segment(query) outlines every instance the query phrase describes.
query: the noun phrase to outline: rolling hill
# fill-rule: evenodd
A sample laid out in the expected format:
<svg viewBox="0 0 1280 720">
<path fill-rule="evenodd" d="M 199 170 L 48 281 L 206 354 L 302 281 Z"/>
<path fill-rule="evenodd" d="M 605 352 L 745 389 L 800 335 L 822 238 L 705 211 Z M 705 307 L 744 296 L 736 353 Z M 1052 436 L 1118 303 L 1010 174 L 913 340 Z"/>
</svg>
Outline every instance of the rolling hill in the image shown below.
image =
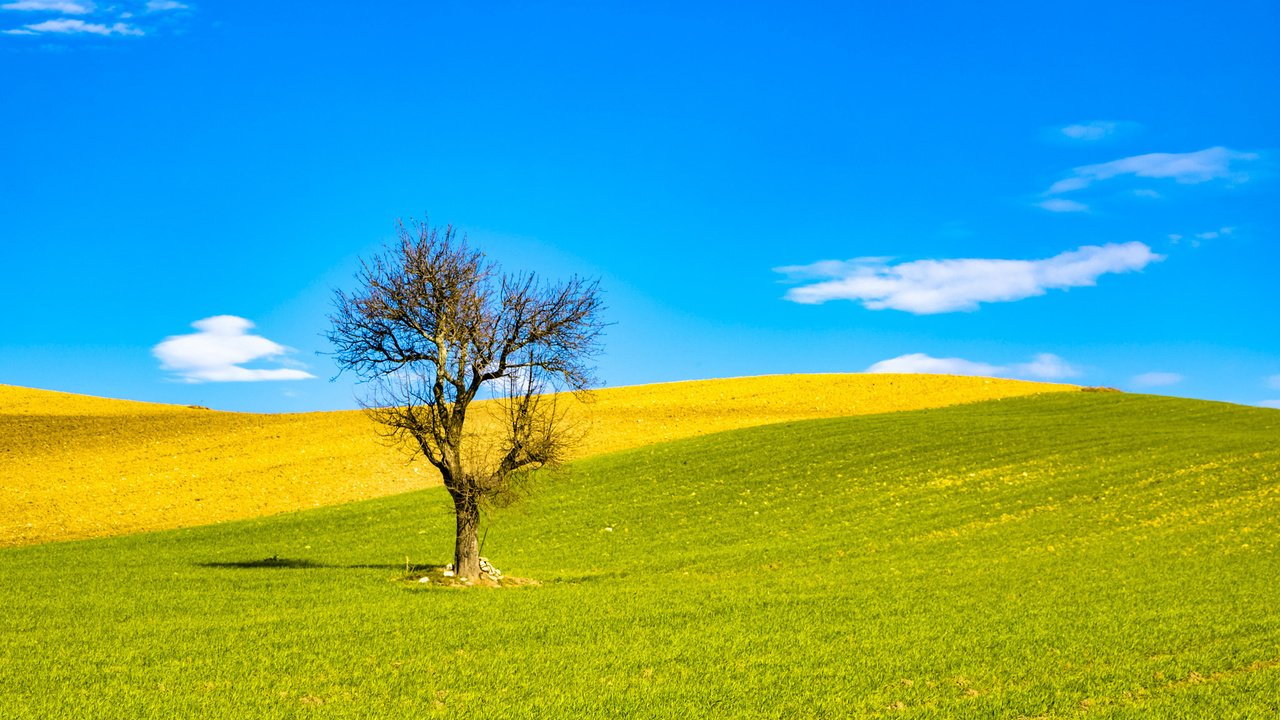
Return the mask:
<svg viewBox="0 0 1280 720">
<path fill-rule="evenodd" d="M 440 487 L 278 516 L 124 537 L 0 550 L 0 717 L 102 717 L 317 718 L 486 717 L 1269 718 L 1280 714 L 1280 411 L 1150 396 L 1077 392 L 1035 395 L 928 410 L 780 423 L 633 448 L 578 461 L 522 505 L 494 516 L 483 552 L 508 574 L 538 579 L 541 585 L 508 590 L 446 588 L 415 582 L 426 566 L 448 559 L 453 537 L 448 498 Z"/>
<path fill-rule="evenodd" d="M 359 411 L 271 415 L 218 412 L 207 409 L 113 400 L 0 385 L 0 547 L 60 540 L 109 536 L 274 514 L 421 489 L 439 482 L 435 470 L 382 445 L 371 422 Z M 965 377 L 844 374 L 781 376 L 686 382 L 610 389 L 597 392 L 589 405 L 571 401 L 571 416 L 587 433 L 576 455 L 584 457 L 685 437 L 785 421 L 899 411 L 1038 393 L 1078 389 L 1073 386 Z"/>
</svg>

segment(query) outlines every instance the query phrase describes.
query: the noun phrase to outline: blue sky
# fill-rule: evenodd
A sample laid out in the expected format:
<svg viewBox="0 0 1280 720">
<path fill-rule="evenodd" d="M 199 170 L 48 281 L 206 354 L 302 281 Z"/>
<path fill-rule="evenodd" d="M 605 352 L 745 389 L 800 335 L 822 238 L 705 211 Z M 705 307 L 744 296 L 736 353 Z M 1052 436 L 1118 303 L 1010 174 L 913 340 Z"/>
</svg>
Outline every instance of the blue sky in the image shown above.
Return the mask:
<svg viewBox="0 0 1280 720">
<path fill-rule="evenodd" d="M 1280 128 L 1280 11 L 1274 3 L 983 3 L 700 3 L 270 3 L 151 0 L 0 0 L 0 308 L 0 383 L 235 410 L 294 411 L 353 407 L 353 387 L 322 354 L 332 288 L 350 288 L 356 263 L 393 237 L 397 217 L 454 223 L 505 268 L 600 277 L 612 322 L 598 369 L 607 385 L 774 373 L 885 370 L 951 371 L 1053 380 L 1254 404 L 1280 404 L 1280 212 L 1276 162 Z"/>
</svg>

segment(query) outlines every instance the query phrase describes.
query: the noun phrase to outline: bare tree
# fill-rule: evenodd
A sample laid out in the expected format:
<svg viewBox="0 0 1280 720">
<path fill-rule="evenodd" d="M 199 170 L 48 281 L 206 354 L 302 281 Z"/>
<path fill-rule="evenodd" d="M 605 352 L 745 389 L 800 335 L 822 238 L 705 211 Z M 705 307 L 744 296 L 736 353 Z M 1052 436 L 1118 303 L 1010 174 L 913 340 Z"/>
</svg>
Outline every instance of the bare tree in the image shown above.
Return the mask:
<svg viewBox="0 0 1280 720">
<path fill-rule="evenodd" d="M 560 462 L 572 437 L 553 393 L 563 391 L 584 392 L 595 383 L 589 361 L 599 352 L 603 306 L 597 281 L 574 277 L 562 283 L 541 283 L 533 273 L 505 274 L 451 227 L 433 228 L 424 223 L 398 224 L 398 241 L 362 265 L 354 293 L 335 292 L 329 339 L 341 371 L 353 371 L 369 390 L 360 402 L 389 437 L 404 443 L 438 469 L 453 501 L 456 518 L 455 566 L 459 575 L 475 579 L 479 574 L 478 529 L 482 507 L 503 505 L 519 495 L 531 470 Z M 483 404 L 497 419 L 480 432 L 467 415 L 483 392 L 491 398 Z"/>
</svg>

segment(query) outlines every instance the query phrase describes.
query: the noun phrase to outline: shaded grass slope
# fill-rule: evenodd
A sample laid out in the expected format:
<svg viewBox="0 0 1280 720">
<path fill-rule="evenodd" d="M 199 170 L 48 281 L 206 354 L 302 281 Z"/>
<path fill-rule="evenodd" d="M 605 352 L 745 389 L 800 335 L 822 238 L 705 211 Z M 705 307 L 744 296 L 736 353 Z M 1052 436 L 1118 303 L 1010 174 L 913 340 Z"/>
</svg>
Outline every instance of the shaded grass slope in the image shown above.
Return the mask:
<svg viewBox="0 0 1280 720">
<path fill-rule="evenodd" d="M 438 474 L 426 463 L 410 465 L 402 454 L 381 444 L 372 423 L 361 412 L 326 412 L 272 415 L 216 412 L 207 409 L 113 400 L 0 385 L 0 546 L 117 535 L 265 515 L 399 493 L 439 484 Z M 588 434 L 576 453 L 583 457 L 689 436 L 791 420 L 906 410 L 1075 388 L 1071 386 L 966 377 L 873 375 L 805 375 L 685 382 L 603 390 L 587 405 L 568 400 L 572 421 Z M 485 422 L 484 404 L 472 418 Z"/>
<path fill-rule="evenodd" d="M 1068 393 L 905 413 L 782 424 L 657 445 L 581 461 L 520 507 L 496 516 L 483 553 L 509 574 L 538 578 L 543 585 L 513 590 L 451 589 L 403 582 L 404 565 L 445 561 L 452 546 L 448 499 L 439 488 L 329 508 L 202 528 L 0 550 L 0 718 L 249 717 L 308 718 L 505 717 L 1270 718 L 1280 713 L 1280 412 L 1158 397 Z"/>
</svg>

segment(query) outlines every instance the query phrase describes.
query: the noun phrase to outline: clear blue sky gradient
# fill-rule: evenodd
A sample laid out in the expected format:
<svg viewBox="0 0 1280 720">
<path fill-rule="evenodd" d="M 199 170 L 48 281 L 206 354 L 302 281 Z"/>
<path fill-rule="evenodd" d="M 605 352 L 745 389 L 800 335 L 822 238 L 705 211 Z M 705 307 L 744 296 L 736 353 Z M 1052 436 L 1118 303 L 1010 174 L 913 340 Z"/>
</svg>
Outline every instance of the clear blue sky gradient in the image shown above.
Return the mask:
<svg viewBox="0 0 1280 720">
<path fill-rule="evenodd" d="M 1068 381 L 1253 404 L 1280 400 L 1280 193 L 1274 165 L 1280 131 L 1280 5 L 1271 2 L 887 3 L 280 3 L 183 1 L 189 7 L 149 11 L 140 0 L 80 13 L 0 8 L 0 48 L 0 383 L 235 410 L 294 411 L 353 407 L 353 387 L 322 354 L 332 288 L 351 286 L 356 263 L 392 238 L 397 217 L 452 222 L 506 268 L 598 276 L 606 291 L 611 325 L 599 369 L 607 385 L 773 373 L 863 371 L 879 361 L 915 353 L 1012 368 L 1050 352 L 1077 371 Z M 784 299 L 790 286 L 775 268 L 865 257 L 893 258 L 886 263 L 969 258 L 1041 260 L 1085 246 L 1140 242 L 1165 258 L 1136 272 L 1102 274 L 1093 285 L 933 315 L 868 307 L 852 299 L 805 305 Z M 152 354 L 157 344 L 216 314 L 245 317 L 316 379 L 262 382 L 182 382 Z M 1225 176 L 1198 182 L 1121 174 L 1057 196 L 1047 189 L 1080 168 L 1153 153 L 1189 153 L 1217 147 L 1248 155 Z M 60 17 L 129 28 L 137 34 L 29 30 Z M 1050 212 L 1037 204 L 1054 196 L 1087 205 L 1082 212 Z M 1096 121 L 1103 137 L 1072 139 L 1062 128 Z M 1139 375 L 1167 373 L 1166 385 L 1144 386 Z"/>
</svg>

